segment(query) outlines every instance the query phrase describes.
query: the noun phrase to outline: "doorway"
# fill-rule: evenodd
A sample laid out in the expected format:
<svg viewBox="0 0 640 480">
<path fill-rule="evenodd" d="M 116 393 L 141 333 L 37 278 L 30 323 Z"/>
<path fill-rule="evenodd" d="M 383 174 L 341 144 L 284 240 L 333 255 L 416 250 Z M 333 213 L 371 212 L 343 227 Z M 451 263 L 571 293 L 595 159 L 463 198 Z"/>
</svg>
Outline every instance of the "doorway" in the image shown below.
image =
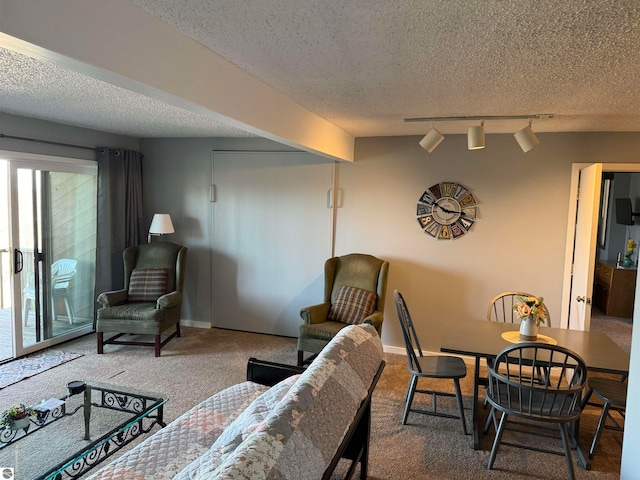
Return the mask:
<svg viewBox="0 0 640 480">
<path fill-rule="evenodd" d="M 89 332 L 93 329 L 96 228 L 96 181 L 97 167 L 94 162 L 9 152 L 0 152 L 0 190 L 8 193 L 0 199 L 0 361 L 15 358 Z"/>
<path fill-rule="evenodd" d="M 638 251 L 637 246 L 632 250 L 627 249 L 629 238 L 636 245 L 640 244 L 640 226 L 636 225 L 632 213 L 619 208 L 619 202 L 635 203 L 636 199 L 640 197 L 640 172 L 614 172 L 604 171 L 602 175 L 602 183 L 599 209 L 598 236 L 596 252 L 596 267 L 594 279 L 593 302 L 591 329 L 606 333 L 626 351 L 630 352 L 632 321 L 638 262 Z M 632 211 L 638 211 L 638 205 L 633 205 Z"/>
<path fill-rule="evenodd" d="M 593 297 L 599 294 L 594 288 L 596 276 L 596 252 L 604 243 L 602 234 L 607 232 L 598 231 L 598 224 L 602 222 L 603 188 L 603 179 L 610 179 L 612 174 L 640 172 L 640 164 L 608 164 L 574 164 L 572 170 L 571 195 L 569 214 L 562 307 L 564 325 L 568 328 L 590 331 L 592 310 L 595 315 L 600 315 L 600 309 L 593 307 Z M 609 189 L 609 200 L 607 212 L 608 222 L 615 221 L 615 203 L 610 200 L 620 193 Z M 596 175 L 586 175 L 585 179 L 590 179 L 586 184 L 581 177 L 582 173 L 596 171 Z M 635 280 L 631 288 L 635 293 Z M 578 200 L 578 190 L 580 190 L 580 204 Z M 617 256 L 617 252 L 606 253 L 611 254 Z M 614 248 L 620 248 L 617 244 Z M 624 235 L 620 238 L 626 239 Z"/>
</svg>

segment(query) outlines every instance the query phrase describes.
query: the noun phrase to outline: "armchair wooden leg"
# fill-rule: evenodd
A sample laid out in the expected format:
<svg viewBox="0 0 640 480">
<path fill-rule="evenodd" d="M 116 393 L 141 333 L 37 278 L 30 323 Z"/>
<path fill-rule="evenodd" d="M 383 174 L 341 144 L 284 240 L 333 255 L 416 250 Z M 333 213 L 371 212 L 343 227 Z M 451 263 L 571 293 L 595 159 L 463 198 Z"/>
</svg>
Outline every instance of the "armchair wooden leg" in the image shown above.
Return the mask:
<svg viewBox="0 0 640 480">
<path fill-rule="evenodd" d="M 180 324 L 180 323 L 179 321 L 176 325 L 176 329 L 177 335 L 175 336 L 180 337 L 181 337 Z"/>
<path fill-rule="evenodd" d="M 303 355 L 303 351 L 298 350 L 297 355 L 297 366 L 303 366 L 304 360 Z"/>
<path fill-rule="evenodd" d="M 155 335 L 155 357 L 160 357 L 161 347 L 161 335 L 157 334 L 159 335 Z"/>
<path fill-rule="evenodd" d="M 103 332 L 97 332 L 97 353 L 99 354 L 103 354 Z"/>
</svg>

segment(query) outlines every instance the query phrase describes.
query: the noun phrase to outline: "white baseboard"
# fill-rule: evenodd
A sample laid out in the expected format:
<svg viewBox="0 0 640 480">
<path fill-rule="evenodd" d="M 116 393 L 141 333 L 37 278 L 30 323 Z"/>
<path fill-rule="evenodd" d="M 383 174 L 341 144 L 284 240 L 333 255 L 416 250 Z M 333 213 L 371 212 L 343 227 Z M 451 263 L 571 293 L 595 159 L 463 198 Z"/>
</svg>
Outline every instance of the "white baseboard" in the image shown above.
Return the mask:
<svg viewBox="0 0 640 480">
<path fill-rule="evenodd" d="M 406 350 L 405 348 L 395 347 L 396 346 L 383 345 L 383 352 L 388 353 L 402 355 L 406 356 Z"/>
<path fill-rule="evenodd" d="M 406 349 L 404 348 L 386 345 L 383 345 L 383 351 L 386 353 L 396 354 L 406 356 Z M 466 364 L 473 365 L 474 363 L 474 357 L 459 355 L 458 356 L 463 359 Z M 443 352 L 436 352 L 424 351 L 424 355 L 443 355 Z M 480 364 L 482 366 L 486 366 L 486 361 L 482 358 Z"/>
<path fill-rule="evenodd" d="M 180 324 L 182 326 L 192 327 L 197 328 L 211 329 L 213 327 L 212 326 L 211 322 L 207 322 L 190 320 L 181 319 Z"/>
</svg>

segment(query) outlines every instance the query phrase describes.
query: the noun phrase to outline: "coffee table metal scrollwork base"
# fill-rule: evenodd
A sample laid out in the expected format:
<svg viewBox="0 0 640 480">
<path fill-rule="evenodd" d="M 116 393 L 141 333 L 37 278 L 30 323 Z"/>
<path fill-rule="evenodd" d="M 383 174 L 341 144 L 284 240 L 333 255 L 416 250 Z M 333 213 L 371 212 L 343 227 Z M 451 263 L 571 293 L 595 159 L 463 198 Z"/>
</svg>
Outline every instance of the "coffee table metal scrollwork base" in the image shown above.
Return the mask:
<svg viewBox="0 0 640 480">
<path fill-rule="evenodd" d="M 51 409 L 39 410 L 27 428 L 14 431 L 0 427 L 0 462 L 7 462 L 3 458 L 16 459 L 18 465 L 1 465 L 15 467 L 16 478 L 35 478 L 39 480 L 50 480 L 77 479 L 141 435 L 148 433 L 157 425 L 164 427 L 163 408 L 168 399 L 162 395 L 99 383 L 89 383 L 83 395 L 67 395 L 59 398 L 65 402 Z M 43 455 L 42 465 L 33 465 L 35 459 L 29 454 L 35 448 L 41 449 L 43 442 L 64 446 L 52 449 L 51 455 Z M 83 415 L 76 414 L 82 409 Z M 26 455 L 31 457 L 27 463 Z"/>
</svg>

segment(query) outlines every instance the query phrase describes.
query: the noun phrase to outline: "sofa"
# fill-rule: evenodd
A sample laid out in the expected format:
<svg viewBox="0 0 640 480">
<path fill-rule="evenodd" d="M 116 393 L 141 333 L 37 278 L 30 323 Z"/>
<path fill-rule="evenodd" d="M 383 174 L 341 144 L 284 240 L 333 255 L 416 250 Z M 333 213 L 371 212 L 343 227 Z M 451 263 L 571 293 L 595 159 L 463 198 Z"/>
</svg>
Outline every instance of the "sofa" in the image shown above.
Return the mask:
<svg viewBox="0 0 640 480">
<path fill-rule="evenodd" d="M 344 459 L 345 478 L 351 478 L 360 464 L 360 477 L 365 480 L 367 473 L 372 393 L 385 365 L 380 338 L 372 324 L 350 325 L 341 330 L 307 368 L 250 359 L 247 366 L 247 380 L 215 394 L 194 407 L 126 453 L 93 474 L 90 480 L 203 479 L 288 479 L 292 480 L 330 478 L 340 460 Z"/>
</svg>

